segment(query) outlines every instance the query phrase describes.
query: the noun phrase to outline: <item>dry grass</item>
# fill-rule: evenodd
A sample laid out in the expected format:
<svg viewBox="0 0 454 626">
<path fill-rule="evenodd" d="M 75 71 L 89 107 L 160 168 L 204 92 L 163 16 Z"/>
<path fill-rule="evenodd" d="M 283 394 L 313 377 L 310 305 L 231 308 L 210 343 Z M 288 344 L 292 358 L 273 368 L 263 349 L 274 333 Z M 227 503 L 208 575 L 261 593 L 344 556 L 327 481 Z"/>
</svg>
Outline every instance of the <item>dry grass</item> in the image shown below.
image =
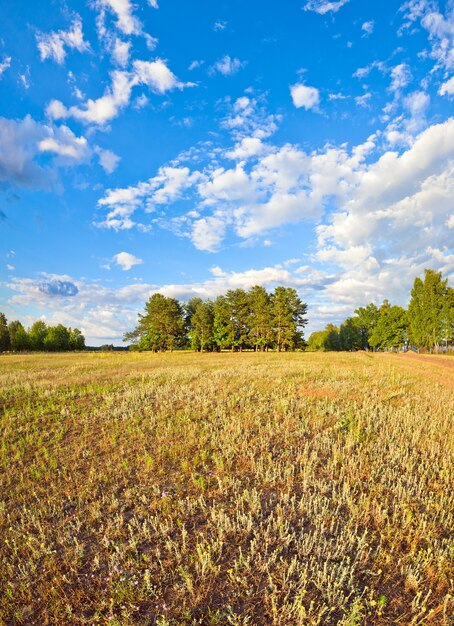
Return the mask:
<svg viewBox="0 0 454 626">
<path fill-rule="evenodd" d="M 2 436 L 0 460 L 0 624 L 219 625 L 444 625 L 453 625 L 453 462 L 454 370 L 435 368 L 433 378 L 428 364 L 393 355 L 347 354 L 159 354 L 108 354 L 5 356 L 0 359 L 0 403 Z"/>
</svg>

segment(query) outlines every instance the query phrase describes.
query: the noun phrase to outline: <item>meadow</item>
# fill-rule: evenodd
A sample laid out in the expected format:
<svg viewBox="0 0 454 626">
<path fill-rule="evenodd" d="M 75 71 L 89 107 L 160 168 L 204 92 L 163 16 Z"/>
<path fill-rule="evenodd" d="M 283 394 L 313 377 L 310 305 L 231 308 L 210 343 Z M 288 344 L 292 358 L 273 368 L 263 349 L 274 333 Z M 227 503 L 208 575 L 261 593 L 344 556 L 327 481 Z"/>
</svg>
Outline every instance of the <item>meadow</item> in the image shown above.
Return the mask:
<svg viewBox="0 0 454 626">
<path fill-rule="evenodd" d="M 1 422 L 0 487 L 0 624 L 5 625 L 220 625 L 251 626 L 374 625 L 453 626 L 454 530 L 454 370 L 450 358 L 367 353 L 174 354 L 114 353 L 7 355 L 0 357 L 0 418 Z"/>
</svg>

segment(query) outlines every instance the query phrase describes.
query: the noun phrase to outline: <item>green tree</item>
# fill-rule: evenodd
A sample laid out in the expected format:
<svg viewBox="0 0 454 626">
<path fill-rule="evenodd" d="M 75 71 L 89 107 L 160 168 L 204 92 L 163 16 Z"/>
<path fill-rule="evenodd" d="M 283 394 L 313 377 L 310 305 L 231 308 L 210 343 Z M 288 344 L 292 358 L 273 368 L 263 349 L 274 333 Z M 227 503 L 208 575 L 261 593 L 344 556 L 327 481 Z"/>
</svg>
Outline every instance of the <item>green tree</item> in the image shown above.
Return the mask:
<svg viewBox="0 0 454 626">
<path fill-rule="evenodd" d="M 450 308 L 450 289 L 447 283 L 447 279 L 443 280 L 441 273 L 427 268 L 423 279 L 416 277 L 411 293 L 411 298 L 408 310 L 409 334 L 411 342 L 421 347 L 438 349 L 439 344 L 444 340 L 451 315 Z"/>
<path fill-rule="evenodd" d="M 385 299 L 379 310 L 379 318 L 373 333 L 369 339 L 370 345 L 375 348 L 395 348 L 404 346 L 407 336 L 407 328 L 408 328 L 406 311 L 401 306 L 391 306 L 389 302 Z"/>
<path fill-rule="evenodd" d="M 249 328 L 248 324 L 250 316 L 249 301 L 248 295 L 244 289 L 236 289 L 234 290 L 228 290 L 226 294 L 226 298 L 230 313 L 234 326 L 234 340 L 232 349 L 237 348 L 241 351 L 248 346 L 249 336 Z"/>
<path fill-rule="evenodd" d="M 314 351 L 337 351 L 341 349 L 339 333 L 339 328 L 329 322 L 324 330 L 313 332 L 310 336 L 308 342 L 308 349 Z"/>
<path fill-rule="evenodd" d="M 213 308 L 214 316 L 213 328 L 214 340 L 219 350 L 226 349 L 234 349 L 235 335 L 235 321 L 232 316 L 230 305 L 225 295 L 221 295 L 216 298 Z"/>
<path fill-rule="evenodd" d="M 373 333 L 379 318 L 379 309 L 373 302 L 364 307 L 360 307 L 355 310 L 356 317 L 353 318 L 359 330 L 361 341 L 360 348 L 365 350 L 369 348 L 369 338 Z"/>
<path fill-rule="evenodd" d="M 302 345 L 303 341 L 303 334 L 302 329 L 307 323 L 305 316 L 307 309 L 307 304 L 303 303 L 299 297 L 295 289 L 287 287 L 277 286 L 272 295 L 272 309 L 273 321 L 277 351 L 292 349 Z"/>
<path fill-rule="evenodd" d="M 9 323 L 8 328 L 9 335 L 10 339 L 10 344 L 11 350 L 19 352 L 27 350 L 29 346 L 28 337 L 27 333 L 24 328 L 21 322 L 16 320 Z"/>
<path fill-rule="evenodd" d="M 273 337 L 273 321 L 271 307 L 271 300 L 270 296 L 262 286 L 254 286 L 248 291 L 250 316 L 249 317 L 249 341 L 256 351 L 259 350 L 261 351 L 266 350 L 272 345 Z"/>
<path fill-rule="evenodd" d="M 340 349 L 348 351 L 362 349 L 363 345 L 363 338 L 360 327 L 359 327 L 354 318 L 347 318 L 340 327 L 339 334 Z"/>
<path fill-rule="evenodd" d="M 205 301 L 200 300 L 195 306 L 190 321 L 190 331 L 191 347 L 195 350 L 199 350 L 202 352 L 212 349 L 214 344 L 214 318 L 213 303 L 210 301 Z"/>
<path fill-rule="evenodd" d="M 83 335 L 80 330 L 76 328 L 72 329 L 70 327 L 69 332 L 69 350 L 80 351 L 85 349 L 85 339 Z"/>
<path fill-rule="evenodd" d="M 28 333 L 29 341 L 31 350 L 39 351 L 44 349 L 44 343 L 47 331 L 47 327 L 44 321 L 38 320 L 33 324 Z"/>
<path fill-rule="evenodd" d="M 139 322 L 137 327 L 133 331 L 126 334 L 123 340 L 136 342 L 136 348 L 143 350 L 163 351 L 168 350 L 172 350 L 181 345 L 184 338 L 184 327 L 183 308 L 177 300 L 155 292 L 150 298 L 145 305 L 145 314 L 139 314 Z"/>
<path fill-rule="evenodd" d="M 46 335 L 44 341 L 44 349 L 47 351 L 66 351 L 70 349 L 70 334 L 68 329 L 62 324 L 59 324 L 55 326 L 49 326 L 46 331 Z"/>
<path fill-rule="evenodd" d="M 0 352 L 7 351 L 9 350 L 11 346 L 7 320 L 6 316 L 2 313 L 0 313 Z"/>
</svg>

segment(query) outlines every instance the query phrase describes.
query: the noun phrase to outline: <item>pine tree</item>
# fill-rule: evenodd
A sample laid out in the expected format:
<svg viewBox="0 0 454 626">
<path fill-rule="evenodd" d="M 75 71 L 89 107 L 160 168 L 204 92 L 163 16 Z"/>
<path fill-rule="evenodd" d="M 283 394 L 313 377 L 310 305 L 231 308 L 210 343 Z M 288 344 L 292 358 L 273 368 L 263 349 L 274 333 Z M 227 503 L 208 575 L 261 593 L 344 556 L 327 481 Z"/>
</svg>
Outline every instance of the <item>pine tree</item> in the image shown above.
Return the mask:
<svg viewBox="0 0 454 626">
<path fill-rule="evenodd" d="M 0 352 L 8 351 L 11 346 L 7 320 L 6 316 L 2 313 L 0 313 Z"/>
<path fill-rule="evenodd" d="M 273 323 L 271 307 L 271 299 L 265 288 L 258 286 L 253 286 L 248 293 L 250 313 L 249 322 L 249 340 L 252 347 L 256 350 L 266 350 L 272 345 L 273 335 Z"/>
<path fill-rule="evenodd" d="M 139 314 L 139 322 L 137 327 L 132 332 L 125 334 L 124 341 L 135 341 L 135 347 L 138 349 L 158 351 L 172 350 L 181 345 L 184 337 L 184 329 L 183 308 L 177 300 L 155 292 L 150 298 L 145 305 L 145 314 Z"/>
<path fill-rule="evenodd" d="M 307 309 L 307 304 L 303 303 L 299 297 L 295 289 L 279 286 L 275 290 L 272 296 L 272 307 L 273 321 L 277 350 L 279 352 L 283 350 L 293 349 L 302 344 L 303 338 L 302 328 L 307 322 L 305 316 Z"/>
<path fill-rule="evenodd" d="M 204 302 L 200 300 L 195 307 L 192 315 L 190 319 L 190 329 L 191 347 L 202 352 L 213 349 L 214 339 L 214 320 L 213 303 L 209 301 Z"/>
</svg>

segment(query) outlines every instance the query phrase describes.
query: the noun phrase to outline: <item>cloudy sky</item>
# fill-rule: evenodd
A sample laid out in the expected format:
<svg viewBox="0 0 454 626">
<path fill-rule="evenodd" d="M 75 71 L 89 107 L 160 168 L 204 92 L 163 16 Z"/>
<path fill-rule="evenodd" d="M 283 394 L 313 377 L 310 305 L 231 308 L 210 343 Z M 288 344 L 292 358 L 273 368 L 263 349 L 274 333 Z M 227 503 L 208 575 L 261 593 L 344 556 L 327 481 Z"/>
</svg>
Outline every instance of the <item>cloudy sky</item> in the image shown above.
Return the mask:
<svg viewBox="0 0 454 626">
<path fill-rule="evenodd" d="M 206 0 L 3 0 L 0 38 L 0 310 L 28 324 L 38 318 L 81 328 L 89 344 L 120 343 L 123 333 L 134 326 L 138 312 L 154 290 L 184 300 L 191 296 L 214 297 L 230 288 L 281 284 L 295 287 L 309 306 L 309 332 L 345 318 L 356 306 L 388 299 L 406 306 L 413 279 L 427 268 L 439 269 L 454 283 L 454 0 L 385 0 L 379 3 L 360 0 L 294 0 L 278 3 L 249 0 L 210 2 Z"/>
</svg>

